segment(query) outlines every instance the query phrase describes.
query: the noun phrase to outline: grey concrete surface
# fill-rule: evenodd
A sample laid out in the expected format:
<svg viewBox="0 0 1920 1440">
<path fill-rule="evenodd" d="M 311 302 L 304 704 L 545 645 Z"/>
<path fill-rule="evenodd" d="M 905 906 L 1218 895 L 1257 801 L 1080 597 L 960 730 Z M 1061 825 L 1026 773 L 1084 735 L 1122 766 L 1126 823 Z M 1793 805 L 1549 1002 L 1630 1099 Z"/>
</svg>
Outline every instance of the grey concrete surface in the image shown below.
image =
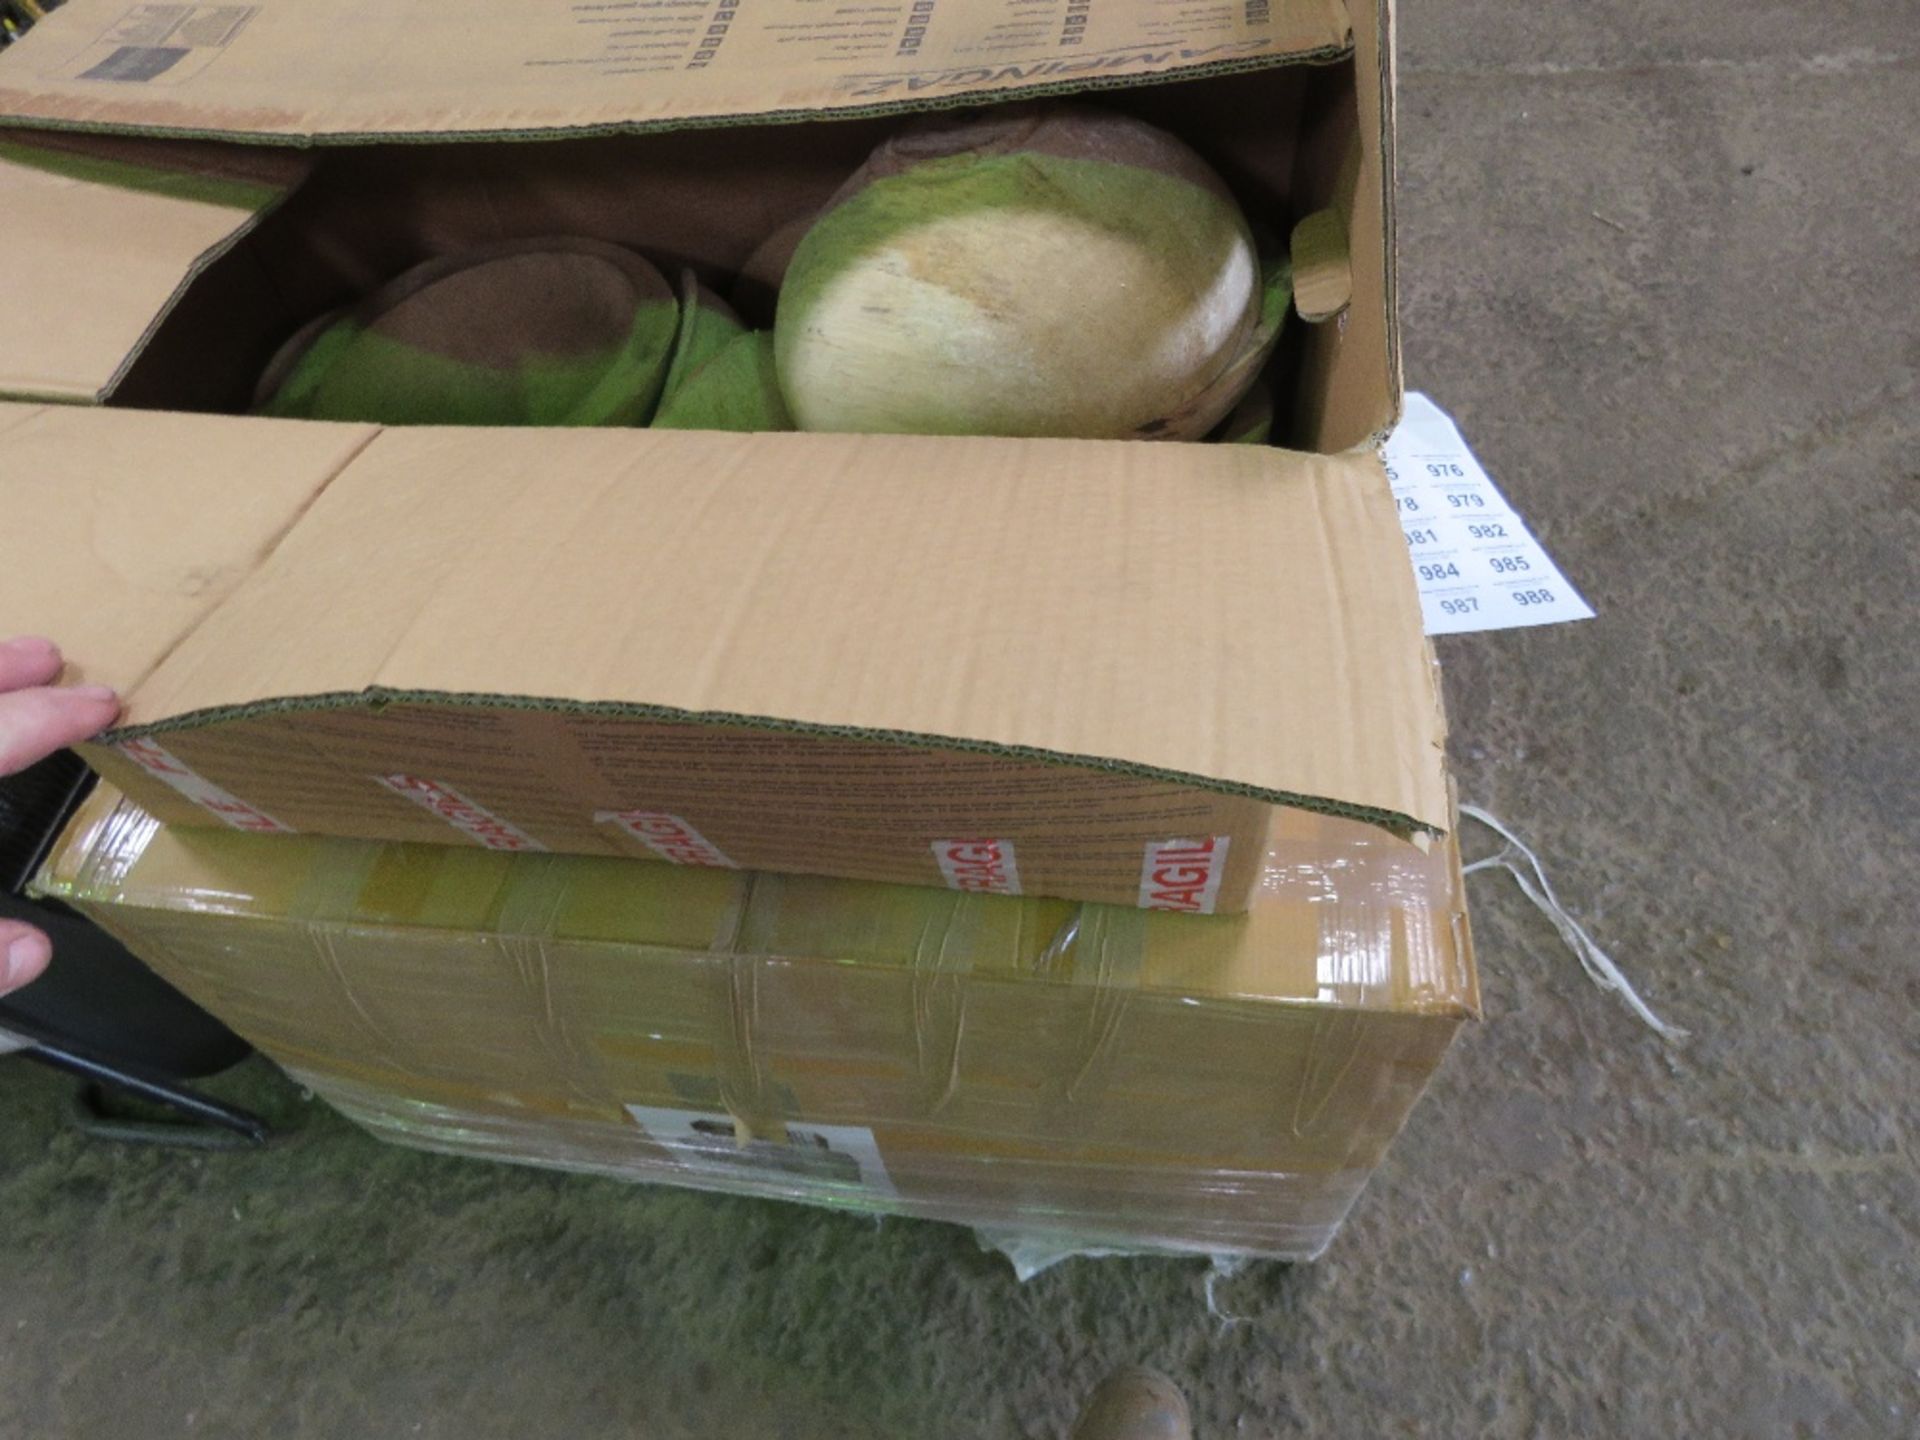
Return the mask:
<svg viewBox="0 0 1920 1440">
<path fill-rule="evenodd" d="M 224 1081 L 293 1127 L 265 1159 L 184 1159 L 84 1143 L 60 1126 L 63 1087 L 16 1062 L 0 1062 L 0 1436 L 1055 1436 L 1107 1368 L 1143 1360 L 1187 1386 L 1201 1436 L 1911 1436 L 1920 1433 L 1919 927 L 1920 625 L 1920 21 L 1910 0 L 1821 5 L 1409 0 L 1403 6 L 1402 248 L 1409 379 L 1454 412 L 1484 460 L 1602 613 L 1595 623 L 1443 644 L 1463 792 L 1523 827 L 1554 862 L 1563 891 L 1693 1042 L 1669 1050 L 1591 985 L 1500 875 L 1474 881 L 1487 1020 L 1465 1037 L 1328 1258 L 1314 1267 L 1255 1266 L 1217 1287 L 1225 1319 L 1208 1314 L 1197 1262 L 1073 1261 L 1022 1287 L 960 1232 L 422 1157 L 371 1143 L 260 1069 Z"/>
</svg>

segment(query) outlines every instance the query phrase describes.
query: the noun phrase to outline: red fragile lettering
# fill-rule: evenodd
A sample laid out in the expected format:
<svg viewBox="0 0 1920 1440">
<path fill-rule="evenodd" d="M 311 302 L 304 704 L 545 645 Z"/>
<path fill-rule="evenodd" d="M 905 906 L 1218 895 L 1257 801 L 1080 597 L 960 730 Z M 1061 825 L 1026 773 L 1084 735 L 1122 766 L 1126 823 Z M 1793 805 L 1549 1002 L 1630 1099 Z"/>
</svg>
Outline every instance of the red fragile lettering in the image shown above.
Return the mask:
<svg viewBox="0 0 1920 1440">
<path fill-rule="evenodd" d="M 375 777 L 382 785 L 414 802 L 430 813 L 489 848 L 510 851 L 538 851 L 544 848 L 509 822 L 493 814 L 446 785 L 430 779 L 404 774 L 391 774 Z"/>
<path fill-rule="evenodd" d="M 1139 901 L 1143 908 L 1209 914 L 1214 910 L 1228 843 L 1222 836 L 1203 839 L 1170 840 L 1145 847 Z"/>
<path fill-rule="evenodd" d="M 686 865 L 720 868 L 732 868 L 725 857 L 712 845 L 696 834 L 681 831 L 669 839 L 649 838 L 648 842 L 658 855 L 672 863 Z"/>
<path fill-rule="evenodd" d="M 474 829 L 473 833 L 486 848 L 503 851 L 523 851 L 531 848 L 532 843 L 524 836 L 503 831 Z"/>
<path fill-rule="evenodd" d="M 263 830 L 277 830 L 282 828 L 278 823 L 251 805 L 236 799 L 208 798 L 202 802 L 206 809 L 222 817 L 237 828 Z"/>
<path fill-rule="evenodd" d="M 231 797 L 210 797 L 201 800 L 204 808 L 218 816 L 237 829 L 259 831 L 279 831 L 285 828 L 280 823 L 248 803 Z"/>
<path fill-rule="evenodd" d="M 654 820 L 635 826 L 636 833 L 650 844 L 661 857 L 677 864 L 701 866 L 720 866 L 724 864 L 717 850 L 702 837 L 677 822 Z"/>
<path fill-rule="evenodd" d="M 288 831 L 289 827 L 192 771 L 155 741 L 124 741 L 118 747 L 128 758 L 165 783 L 178 793 L 228 825 L 238 829 Z"/>
<path fill-rule="evenodd" d="M 686 841 L 690 838 L 684 825 L 670 817 L 646 813 L 639 813 L 630 818 L 630 826 L 636 834 L 660 840 L 664 842 Z"/>
<path fill-rule="evenodd" d="M 998 866 L 1002 860 L 1002 853 L 999 844 L 993 841 L 962 841 L 950 843 L 946 851 L 947 855 L 956 865 L 971 866 Z"/>
<path fill-rule="evenodd" d="M 957 863 L 951 868 L 954 887 L 962 889 L 994 889 L 1002 887 L 1008 882 L 1004 867 L 996 861 L 992 863 L 970 862 Z"/>
<path fill-rule="evenodd" d="M 160 774 L 189 775 L 188 771 L 157 745 L 148 741 L 132 740 L 122 743 L 121 750 L 130 758 L 148 770 Z"/>
<path fill-rule="evenodd" d="M 484 843 L 494 848 L 517 849 L 523 845 L 524 837 L 504 822 L 469 805 L 458 805 L 447 813 L 447 818 L 458 827 L 466 830 Z"/>
<path fill-rule="evenodd" d="M 1205 867 L 1187 865 L 1183 866 L 1177 865 L 1158 869 L 1153 873 L 1152 882 L 1155 887 L 1168 890 L 1178 890 L 1196 887 L 1205 887 L 1210 871 Z"/>
<path fill-rule="evenodd" d="M 672 814 L 640 810 L 599 812 L 595 819 L 615 823 L 644 844 L 660 858 L 674 864 L 720 868 L 737 868 L 734 862 L 691 824 Z"/>
<path fill-rule="evenodd" d="M 1002 838 L 969 838 L 937 841 L 932 846 L 937 863 L 948 886 L 957 890 L 1004 894 L 1020 894 L 1020 880 L 1013 841 Z"/>
</svg>

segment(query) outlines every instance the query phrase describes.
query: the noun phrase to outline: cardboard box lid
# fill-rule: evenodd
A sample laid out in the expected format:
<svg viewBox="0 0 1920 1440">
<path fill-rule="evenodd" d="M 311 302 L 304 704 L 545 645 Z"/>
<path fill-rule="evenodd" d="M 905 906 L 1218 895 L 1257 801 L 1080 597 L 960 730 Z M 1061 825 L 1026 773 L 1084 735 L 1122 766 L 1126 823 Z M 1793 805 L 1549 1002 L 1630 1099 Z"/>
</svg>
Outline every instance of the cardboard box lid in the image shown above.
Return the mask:
<svg viewBox="0 0 1920 1440">
<path fill-rule="evenodd" d="M 480 17 L 468 0 L 385 0 L 342 8 L 297 0 L 211 5 L 127 4 L 125 0 L 71 0 L 0 59 L 0 112 L 46 124 L 315 142 L 346 138 L 563 133 L 947 103 L 961 96 L 1079 89 L 1178 70 L 1220 70 L 1339 53 L 1351 44 L 1351 26 L 1342 0 L 1271 0 L 1261 5 L 1182 8 L 1104 2 L 1041 16 L 1008 0 L 940 0 L 888 9 L 824 8 L 802 0 L 665 4 L 652 0 L 557 0 L 513 6 L 510 15 Z"/>
<path fill-rule="evenodd" d="M 211 430 L 205 417 L 0 403 L 0 634 L 45 634 L 60 641 L 69 661 L 67 679 L 131 689 L 258 565 L 335 472 L 376 434 L 374 427 L 347 425 L 282 426 L 267 420 L 235 419 Z"/>
<path fill-rule="evenodd" d="M 126 735 L 214 723 L 255 709 L 410 697 L 491 698 L 980 748 L 1176 778 L 1207 787 L 1441 831 L 1448 824 L 1442 713 L 1390 489 L 1374 455 L 1308 456 L 1253 447 L 906 437 L 633 431 L 404 429 L 0 405 L 0 513 L 55 518 L 0 530 L 0 613 L 6 629 L 46 629 L 96 678 L 127 692 Z M 129 519 L 156 528 L 132 565 Z"/>
</svg>

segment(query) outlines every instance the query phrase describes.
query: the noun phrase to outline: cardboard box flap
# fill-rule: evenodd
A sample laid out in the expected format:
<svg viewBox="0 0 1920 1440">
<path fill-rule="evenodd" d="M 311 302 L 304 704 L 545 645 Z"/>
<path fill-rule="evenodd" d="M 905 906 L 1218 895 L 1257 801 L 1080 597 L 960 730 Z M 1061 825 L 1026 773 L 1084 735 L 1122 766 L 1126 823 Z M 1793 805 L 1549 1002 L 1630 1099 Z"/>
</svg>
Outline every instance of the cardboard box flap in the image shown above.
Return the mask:
<svg viewBox="0 0 1920 1440">
<path fill-rule="evenodd" d="M 125 0 L 71 0 L 0 60 L 0 113 L 49 124 L 308 140 L 581 131 L 951 103 L 964 96 L 1082 89 L 1180 70 L 1216 71 L 1340 53 L 1351 44 L 1351 25 L 1342 0 L 1275 0 L 1257 5 L 1184 8 L 1144 3 L 1069 4 L 1056 13 L 1009 0 L 918 0 L 910 7 L 824 8 L 804 0 L 657 4 L 634 0 L 519 4 L 502 23 L 481 23 L 468 0 L 392 0 L 341 7 L 291 0 L 215 5 L 127 4 Z"/>
<path fill-rule="evenodd" d="M 198 621 L 250 574 L 324 485 L 373 434 L 373 428 L 341 425 L 268 426 L 272 422 L 0 404 L 0 635 L 40 633 L 58 640 L 69 659 L 68 678 L 132 690 Z"/>
<path fill-rule="evenodd" d="M 264 564 L 176 648 L 131 698 L 132 728 L 209 723 L 262 704 L 361 696 L 505 697 L 979 747 L 1159 774 L 1279 800 L 1307 799 L 1444 830 L 1447 820 L 1440 712 L 1390 490 L 1375 456 L 1313 457 L 1250 447 L 679 432 L 386 430 L 352 460 Z"/>
<path fill-rule="evenodd" d="M 6 217 L 7 299 L 0 307 L 0 396 L 94 402 L 105 398 L 191 282 L 287 194 L 308 168 L 298 155 L 214 145 L 0 132 L 0 216 Z"/>
</svg>

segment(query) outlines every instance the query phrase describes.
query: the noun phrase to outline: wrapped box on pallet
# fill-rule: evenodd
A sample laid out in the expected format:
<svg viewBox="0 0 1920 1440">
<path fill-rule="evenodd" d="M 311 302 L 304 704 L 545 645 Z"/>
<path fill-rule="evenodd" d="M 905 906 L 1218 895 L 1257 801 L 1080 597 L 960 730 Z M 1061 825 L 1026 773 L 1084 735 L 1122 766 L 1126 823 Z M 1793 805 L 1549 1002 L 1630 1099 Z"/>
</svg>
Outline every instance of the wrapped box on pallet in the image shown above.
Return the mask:
<svg viewBox="0 0 1920 1440">
<path fill-rule="evenodd" d="M 1210 917 L 858 881 L 300 836 L 269 841 L 222 830 L 167 826 L 103 786 L 70 825 L 38 883 L 112 932 L 163 976 L 373 1133 L 407 1145 L 671 1183 L 935 1218 L 1089 1247 L 1311 1257 L 1327 1244 L 1478 998 L 1456 851 L 1448 838 L 1425 847 L 1359 822 L 1286 810 L 1273 828 L 1247 914 Z"/>
</svg>

